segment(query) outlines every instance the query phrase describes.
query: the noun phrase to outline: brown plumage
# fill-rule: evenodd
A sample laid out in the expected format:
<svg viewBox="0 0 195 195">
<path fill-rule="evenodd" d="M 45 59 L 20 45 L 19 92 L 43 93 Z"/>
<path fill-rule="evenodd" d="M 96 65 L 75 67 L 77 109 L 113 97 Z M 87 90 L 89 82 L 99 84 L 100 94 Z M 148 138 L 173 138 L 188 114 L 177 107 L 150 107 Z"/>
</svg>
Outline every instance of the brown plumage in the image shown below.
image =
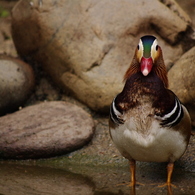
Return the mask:
<svg viewBox="0 0 195 195">
<path fill-rule="evenodd" d="M 127 158 L 130 162 L 131 176 L 131 185 L 135 185 L 135 160 L 142 161 L 168 162 L 167 170 L 168 172 L 166 185 L 171 186 L 171 177 L 174 165 L 174 162 L 182 156 L 186 149 L 189 141 L 191 130 L 191 122 L 190 117 L 185 107 L 180 102 L 177 97 L 172 91 L 168 89 L 168 82 L 167 73 L 163 58 L 162 51 L 155 37 L 147 35 L 141 38 L 137 48 L 136 48 L 133 60 L 124 77 L 125 85 L 121 93 L 116 96 L 111 104 L 109 124 L 111 137 L 116 146 L 123 156 Z"/>
</svg>

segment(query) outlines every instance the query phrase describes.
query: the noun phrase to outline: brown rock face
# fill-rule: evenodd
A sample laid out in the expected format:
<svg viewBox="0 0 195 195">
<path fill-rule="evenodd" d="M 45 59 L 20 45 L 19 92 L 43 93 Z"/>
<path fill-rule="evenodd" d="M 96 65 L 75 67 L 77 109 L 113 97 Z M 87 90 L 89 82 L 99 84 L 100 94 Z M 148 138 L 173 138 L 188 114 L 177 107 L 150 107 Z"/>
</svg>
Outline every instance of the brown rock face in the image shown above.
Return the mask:
<svg viewBox="0 0 195 195">
<path fill-rule="evenodd" d="M 183 104 L 185 104 L 189 111 L 191 116 L 193 125 L 195 125 L 195 77 L 195 47 L 194 47 L 184 54 L 170 70 L 168 73 L 170 89 L 177 95 Z"/>
<path fill-rule="evenodd" d="M 44 68 L 61 87 L 71 92 L 78 99 L 86 104 L 94 110 L 101 111 L 108 111 L 109 106 L 114 96 L 121 91 L 123 84 L 123 76 L 131 61 L 140 36 L 147 34 L 153 34 L 157 36 L 164 53 L 165 61 L 171 63 L 177 60 L 179 56 L 183 53 L 179 40 L 181 40 L 181 31 L 185 37 L 185 32 L 190 24 L 190 20 L 188 17 L 174 1 L 166 1 L 152 0 L 149 4 L 147 0 L 140 1 L 132 0 L 126 1 L 114 0 L 83 0 L 77 1 L 65 0 L 61 0 L 57 2 L 52 0 L 44 1 L 32 1 L 20 0 L 13 10 L 12 33 L 16 48 L 20 56 L 29 60 L 36 61 L 44 67 Z"/>
<path fill-rule="evenodd" d="M 0 55 L 0 115 L 7 114 L 5 113 L 17 110 L 20 106 L 22 106 L 32 92 L 35 84 L 34 73 L 31 67 L 31 66 L 16 58 L 10 57 L 4 55 Z"/>
<path fill-rule="evenodd" d="M 47 102 L 32 106 L 27 107 L 19 111 L 9 115 L 4 116 L 0 118 L 0 158 L 13 159 L 41 158 L 54 156 L 64 154 L 80 147 L 87 143 L 92 137 L 94 129 L 94 124 L 92 118 L 82 109 L 75 105 L 69 103 L 61 102 Z"/>
</svg>

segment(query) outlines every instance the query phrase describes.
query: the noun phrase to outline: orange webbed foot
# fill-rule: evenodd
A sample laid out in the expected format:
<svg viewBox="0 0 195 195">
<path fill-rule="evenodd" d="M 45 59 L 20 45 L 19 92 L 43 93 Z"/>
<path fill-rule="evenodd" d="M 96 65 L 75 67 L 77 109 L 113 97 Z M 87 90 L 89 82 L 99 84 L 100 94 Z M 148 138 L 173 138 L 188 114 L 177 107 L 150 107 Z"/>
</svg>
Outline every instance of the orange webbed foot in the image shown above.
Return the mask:
<svg viewBox="0 0 195 195">
<path fill-rule="evenodd" d="M 142 186 L 146 184 L 144 184 L 139 182 L 133 183 L 135 182 L 123 182 L 125 183 L 117 184 L 117 186 L 125 185 L 129 187 L 132 187 L 142 185 Z"/>
<path fill-rule="evenodd" d="M 173 183 L 169 183 L 165 182 L 167 183 L 157 186 L 161 188 L 162 187 L 167 187 L 165 186 L 170 187 L 175 187 L 176 189 L 176 185 L 172 184 Z"/>
</svg>

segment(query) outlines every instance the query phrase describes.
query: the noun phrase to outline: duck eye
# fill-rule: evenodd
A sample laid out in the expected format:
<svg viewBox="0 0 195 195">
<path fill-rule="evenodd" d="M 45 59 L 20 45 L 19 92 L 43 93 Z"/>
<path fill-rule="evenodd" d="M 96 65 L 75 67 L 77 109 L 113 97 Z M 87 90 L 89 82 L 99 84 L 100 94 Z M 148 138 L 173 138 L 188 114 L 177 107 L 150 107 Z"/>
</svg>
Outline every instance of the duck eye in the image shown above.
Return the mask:
<svg viewBox="0 0 195 195">
<path fill-rule="evenodd" d="M 157 51 L 159 46 L 157 44 L 156 47 L 156 51 Z"/>
<path fill-rule="evenodd" d="M 140 48 L 139 44 L 137 47 L 138 51 Z"/>
</svg>

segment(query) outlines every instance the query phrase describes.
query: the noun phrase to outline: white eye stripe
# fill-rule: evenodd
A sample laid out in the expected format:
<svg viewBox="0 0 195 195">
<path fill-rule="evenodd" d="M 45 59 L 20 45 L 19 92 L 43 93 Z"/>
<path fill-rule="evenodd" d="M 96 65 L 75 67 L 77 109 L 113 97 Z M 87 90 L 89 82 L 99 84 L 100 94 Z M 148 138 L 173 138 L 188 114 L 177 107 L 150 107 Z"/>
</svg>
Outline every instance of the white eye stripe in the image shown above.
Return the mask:
<svg viewBox="0 0 195 195">
<path fill-rule="evenodd" d="M 158 43 L 157 39 L 155 39 L 151 47 L 151 51 L 154 50 L 156 50 L 156 45 L 157 47 Z"/>
<path fill-rule="evenodd" d="M 140 50 L 143 50 L 143 44 L 140 38 L 139 44 Z"/>
<path fill-rule="evenodd" d="M 158 42 L 156 38 L 151 47 L 151 56 L 154 61 L 155 57 L 157 51 L 156 50 L 157 45 L 158 47 Z"/>
<path fill-rule="evenodd" d="M 139 63 L 141 60 L 142 55 L 143 57 L 143 51 L 144 49 L 143 44 L 141 40 L 141 38 L 138 45 L 139 46 L 138 53 Z"/>
</svg>

